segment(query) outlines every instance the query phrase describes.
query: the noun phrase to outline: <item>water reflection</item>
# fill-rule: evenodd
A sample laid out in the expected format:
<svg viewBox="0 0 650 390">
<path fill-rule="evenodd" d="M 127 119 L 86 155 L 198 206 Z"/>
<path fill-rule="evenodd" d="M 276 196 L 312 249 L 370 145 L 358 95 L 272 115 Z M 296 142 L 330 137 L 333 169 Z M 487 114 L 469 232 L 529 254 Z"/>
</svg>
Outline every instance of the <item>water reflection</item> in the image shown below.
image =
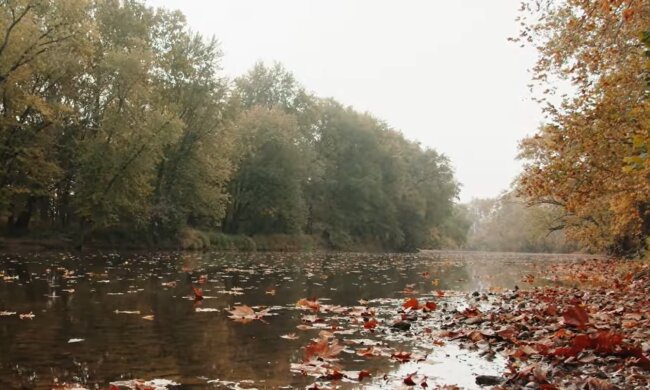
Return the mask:
<svg viewBox="0 0 650 390">
<path fill-rule="evenodd" d="M 91 254 L 80 256 L 65 254 L 3 255 L 0 261 L 0 312 L 34 313 L 34 319 L 19 319 L 18 315 L 0 315 L 0 389 L 50 389 L 55 380 L 86 384 L 89 388 L 106 385 L 110 381 L 134 378 L 167 378 L 183 384 L 182 389 L 218 388 L 213 380 L 252 380 L 255 388 L 302 387 L 314 382 L 311 378 L 290 374 L 290 364 L 302 360 L 302 348 L 317 332 L 296 330 L 302 314 L 295 310 L 295 302 L 304 297 L 325 298 L 336 305 L 356 305 L 359 299 L 402 298 L 404 288 L 414 289 L 416 294 L 429 294 L 436 289 L 468 291 L 515 287 L 524 274 L 535 272 L 538 261 L 559 261 L 573 258 L 506 254 L 485 254 L 454 252 L 429 252 L 418 255 L 324 254 L 157 253 Z M 453 383 L 472 389 L 474 374 L 497 374 L 503 367 L 503 361 L 488 363 L 470 352 L 449 345 L 445 347 L 422 347 L 428 358 L 416 368 L 432 379 L 429 383 Z M 361 359 L 353 354 L 343 353 L 340 363 L 347 369 L 361 369 L 403 375 L 416 367 L 380 359 Z M 268 318 L 268 325 L 258 320 L 248 324 L 235 323 L 226 317 L 225 310 L 235 304 L 273 306 L 275 316 Z M 192 300 L 192 286 L 202 279 L 207 281 L 201 287 L 206 298 L 197 305 Z M 299 340 L 285 340 L 278 336 L 293 332 L 298 334 Z M 376 337 L 360 331 L 349 338 Z M 219 310 L 197 312 L 196 308 Z M 381 379 L 371 382 L 381 388 Z M 70 343 L 71 338 L 84 341 Z"/>
</svg>

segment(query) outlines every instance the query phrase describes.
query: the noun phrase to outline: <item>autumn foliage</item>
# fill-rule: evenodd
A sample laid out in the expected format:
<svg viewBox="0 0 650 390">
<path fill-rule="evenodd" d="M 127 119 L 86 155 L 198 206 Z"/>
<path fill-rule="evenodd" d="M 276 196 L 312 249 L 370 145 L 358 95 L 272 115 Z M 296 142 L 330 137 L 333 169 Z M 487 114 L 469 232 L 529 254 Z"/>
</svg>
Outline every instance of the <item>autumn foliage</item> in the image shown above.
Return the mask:
<svg viewBox="0 0 650 390">
<path fill-rule="evenodd" d="M 519 180 L 518 191 L 533 204 L 550 204 L 562 207 L 564 214 L 556 222 L 554 228 L 566 230 L 569 236 L 594 250 L 607 250 L 614 253 L 631 253 L 643 248 L 650 233 L 650 161 L 647 156 L 650 143 L 649 65 L 648 46 L 650 39 L 650 3 L 646 1 L 618 0 L 571 0 L 562 2 L 548 1 L 529 1 L 524 3 L 520 20 L 522 28 L 519 41 L 539 49 L 539 59 L 534 69 L 534 85 L 540 91 L 539 100 L 544 104 L 546 122 L 537 133 L 521 142 L 521 158 L 525 160 L 525 170 Z"/>
</svg>

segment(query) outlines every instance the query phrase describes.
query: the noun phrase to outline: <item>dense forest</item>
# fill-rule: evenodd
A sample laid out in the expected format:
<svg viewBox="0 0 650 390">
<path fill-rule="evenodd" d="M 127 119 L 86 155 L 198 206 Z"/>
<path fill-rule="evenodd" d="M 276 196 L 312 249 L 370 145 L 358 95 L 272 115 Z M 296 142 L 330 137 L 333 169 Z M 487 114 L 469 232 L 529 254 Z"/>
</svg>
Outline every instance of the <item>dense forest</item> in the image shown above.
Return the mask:
<svg viewBox="0 0 650 390">
<path fill-rule="evenodd" d="M 521 155 L 526 165 L 518 184 L 518 194 L 533 205 L 542 204 L 557 206 L 563 213 L 555 228 L 564 228 L 570 239 L 591 250 L 633 255 L 647 247 L 650 227 L 650 99 L 650 2 L 627 0 L 574 0 L 560 1 L 539 0 L 522 3 L 521 35 L 514 39 L 524 45 L 532 45 L 540 52 L 539 60 L 533 70 L 534 78 L 533 87 L 545 109 L 546 123 L 532 136 L 521 142 Z"/>
<path fill-rule="evenodd" d="M 194 241 L 216 241 L 231 236 L 307 235 L 332 248 L 372 247 L 395 250 L 408 250 L 464 241 L 464 230 L 457 225 L 454 204 L 459 188 L 447 157 L 406 139 L 401 133 L 370 114 L 357 112 L 333 100 L 319 98 L 305 90 L 283 66 L 259 64 L 242 76 L 231 80 L 219 70 L 221 54 L 218 42 L 189 31 L 182 13 L 148 7 L 140 1 L 98 0 L 80 1 L 16 0 L 2 2 L 0 23 L 0 215 L 8 235 L 41 235 L 55 232 L 79 243 L 101 237 L 118 237 L 122 240 L 141 240 L 154 245 L 181 239 L 194 246 Z"/>
</svg>

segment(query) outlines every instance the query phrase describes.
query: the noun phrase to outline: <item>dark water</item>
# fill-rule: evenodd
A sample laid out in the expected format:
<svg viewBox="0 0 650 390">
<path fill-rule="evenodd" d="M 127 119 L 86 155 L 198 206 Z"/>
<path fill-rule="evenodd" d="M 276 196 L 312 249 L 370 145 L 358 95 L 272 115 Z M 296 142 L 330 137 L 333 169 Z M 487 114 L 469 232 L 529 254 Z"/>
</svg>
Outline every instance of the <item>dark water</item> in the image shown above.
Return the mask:
<svg viewBox="0 0 650 390">
<path fill-rule="evenodd" d="M 438 304 L 462 305 L 463 291 L 484 291 L 521 285 L 524 274 L 536 273 L 538 262 L 563 261 L 573 257 L 508 254 L 429 252 L 417 255 L 311 254 L 138 253 L 73 255 L 64 253 L 5 255 L 0 256 L 0 313 L 0 361 L 0 389 L 51 389 L 55 383 L 75 383 L 86 389 L 106 388 L 110 382 L 141 378 L 145 380 L 164 379 L 180 384 L 179 389 L 242 388 L 302 388 L 315 382 L 313 378 L 290 372 L 290 364 L 302 362 L 304 346 L 319 333 L 319 329 L 301 330 L 296 328 L 305 312 L 296 309 L 295 302 L 304 297 L 318 297 L 322 303 L 357 307 L 360 299 L 369 300 L 368 306 L 389 310 L 398 308 L 408 284 L 416 297 L 430 296 L 434 290 L 450 290 Z M 380 327 L 373 333 L 340 320 L 340 329 L 348 329 L 338 337 L 344 343 L 357 339 L 379 340 L 384 345 L 395 348 L 406 343 L 427 355 L 425 362 L 400 364 L 385 358 L 360 358 L 350 346 L 341 355 L 338 363 L 346 370 L 369 370 L 374 379 L 364 381 L 368 387 L 391 387 L 383 378 L 400 378 L 414 370 L 428 373 L 429 384 L 446 383 L 472 388 L 475 374 L 497 374 L 503 370 L 503 361 L 498 358 L 489 362 L 452 344 L 437 348 L 425 342 L 418 346 Z M 272 316 L 245 324 L 234 322 L 225 310 L 236 304 L 271 307 Z M 192 286 L 202 288 L 206 299 L 198 303 L 193 302 Z M 298 340 L 287 340 L 279 336 L 296 332 Z M 340 382 L 342 387 L 355 388 L 360 384 Z M 29 313 L 35 317 L 20 319 L 19 315 Z M 174 281 L 176 286 L 163 285 Z"/>
</svg>

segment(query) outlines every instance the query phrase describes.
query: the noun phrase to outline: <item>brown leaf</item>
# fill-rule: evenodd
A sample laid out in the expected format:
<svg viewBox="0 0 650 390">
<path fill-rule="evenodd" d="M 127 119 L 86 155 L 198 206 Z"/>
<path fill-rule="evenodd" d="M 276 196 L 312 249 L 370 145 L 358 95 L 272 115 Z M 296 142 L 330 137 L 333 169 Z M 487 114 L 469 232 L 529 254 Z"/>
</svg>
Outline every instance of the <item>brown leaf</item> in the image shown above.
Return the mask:
<svg viewBox="0 0 650 390">
<path fill-rule="evenodd" d="M 580 306 L 575 305 L 566 309 L 563 314 L 564 322 L 565 324 L 573 326 L 579 329 L 584 329 L 589 320 L 589 317 L 586 311 Z"/>
</svg>

